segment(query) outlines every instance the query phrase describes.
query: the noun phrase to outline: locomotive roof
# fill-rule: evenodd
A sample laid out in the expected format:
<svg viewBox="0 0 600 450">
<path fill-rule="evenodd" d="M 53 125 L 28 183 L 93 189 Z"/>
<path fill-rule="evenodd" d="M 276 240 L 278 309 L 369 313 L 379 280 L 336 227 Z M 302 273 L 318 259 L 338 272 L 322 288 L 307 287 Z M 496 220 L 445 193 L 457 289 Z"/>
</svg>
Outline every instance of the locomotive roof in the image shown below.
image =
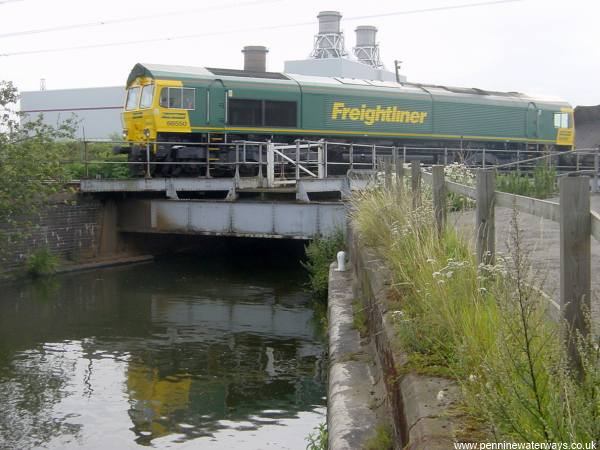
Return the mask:
<svg viewBox="0 0 600 450">
<path fill-rule="evenodd" d="M 257 72 L 241 70 L 173 65 L 145 64 L 139 63 L 133 67 L 127 81 L 127 87 L 138 77 L 163 78 L 181 80 L 192 80 L 196 79 L 211 80 L 216 78 L 238 80 L 243 79 L 249 82 L 264 82 L 268 80 L 272 83 L 319 87 L 333 87 L 351 89 L 367 89 L 378 88 L 391 91 L 400 89 L 404 92 L 408 92 L 446 96 L 453 96 L 481 98 L 487 97 L 499 100 L 522 102 L 532 101 L 569 106 L 567 102 L 555 97 L 539 96 L 533 96 L 517 92 L 504 92 L 480 89 L 418 83 L 371 80 L 337 77 L 322 77 L 293 74 L 286 74 L 278 72 Z"/>
</svg>

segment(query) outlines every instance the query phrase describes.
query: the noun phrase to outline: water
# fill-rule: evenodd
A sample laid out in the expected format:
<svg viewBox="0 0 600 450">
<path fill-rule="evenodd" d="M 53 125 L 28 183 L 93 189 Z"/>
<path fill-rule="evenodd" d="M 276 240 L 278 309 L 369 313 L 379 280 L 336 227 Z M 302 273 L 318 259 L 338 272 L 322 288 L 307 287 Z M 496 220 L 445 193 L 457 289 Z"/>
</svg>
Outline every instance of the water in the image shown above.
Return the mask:
<svg viewBox="0 0 600 450">
<path fill-rule="evenodd" d="M 0 288 L 0 448 L 50 448 L 123 449 L 150 446 L 159 448 L 246 449 L 305 449 L 307 433 L 325 420 L 325 346 L 306 293 L 302 291 L 303 274 L 298 265 L 266 264 L 250 260 L 232 265 L 228 260 L 188 255 L 154 263 L 61 276 L 51 280 Z"/>
</svg>

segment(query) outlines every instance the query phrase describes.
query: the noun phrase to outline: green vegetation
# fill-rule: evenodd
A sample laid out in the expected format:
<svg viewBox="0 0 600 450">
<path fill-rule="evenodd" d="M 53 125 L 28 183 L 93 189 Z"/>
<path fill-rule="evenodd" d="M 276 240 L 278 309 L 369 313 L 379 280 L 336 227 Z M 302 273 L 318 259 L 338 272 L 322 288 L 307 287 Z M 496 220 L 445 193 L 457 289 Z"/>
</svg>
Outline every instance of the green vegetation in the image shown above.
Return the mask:
<svg viewBox="0 0 600 450">
<path fill-rule="evenodd" d="M 568 365 L 559 326 L 548 319 L 547 302 L 541 295 L 520 242 L 519 230 L 514 220 L 511 254 L 492 266 L 477 267 L 471 247 L 450 227 L 439 237 L 436 231 L 430 199 L 424 199 L 422 207 L 412 211 L 409 192 L 402 196 L 379 189 L 358 194 L 354 201 L 353 222 L 363 243 L 376 251 L 392 271 L 396 299 L 388 305 L 396 324 L 401 345 L 409 355 L 409 368 L 422 373 L 443 374 L 456 380 L 463 388 L 465 408 L 473 424 L 480 419 L 491 440 L 588 442 L 600 439 L 600 356 L 597 341 L 581 339 L 580 356 L 585 362 L 583 375 L 578 379 Z"/>
<path fill-rule="evenodd" d="M 121 154 L 115 155 L 112 150 L 113 144 L 109 143 L 96 142 L 92 143 L 85 143 L 72 142 L 65 145 L 65 158 L 66 156 L 65 170 L 69 179 L 95 178 L 118 179 L 128 178 L 130 175 L 127 163 L 127 155 Z M 87 166 L 83 161 L 89 161 Z"/>
<path fill-rule="evenodd" d="M 309 275 L 309 289 L 312 293 L 315 299 L 326 304 L 328 289 L 329 266 L 336 258 L 337 252 L 341 250 L 346 250 L 345 237 L 342 231 L 338 230 L 335 234 L 330 237 L 313 239 L 306 247 L 306 251 L 307 261 L 302 263 Z"/>
<path fill-rule="evenodd" d="M 20 124 L 19 115 L 14 106 L 18 100 L 18 91 L 11 82 L 0 81 L 0 225 L 0 261 L 7 255 L 9 247 L 28 234 L 39 213 L 52 195 L 65 190 L 66 182 L 74 178 L 81 178 L 86 174 L 85 166 L 79 162 L 86 152 L 89 160 L 116 162 L 118 164 L 89 164 L 88 173 L 90 177 L 100 176 L 114 178 L 121 178 L 127 175 L 127 165 L 118 163 L 125 161 L 126 157 L 122 155 L 112 155 L 110 144 L 89 144 L 85 152 L 83 145 L 72 140 L 74 134 L 76 122 L 75 118 L 65 120 L 54 127 L 44 124 L 41 116 Z M 38 263 L 45 270 L 37 255 L 32 256 L 33 271 L 37 272 Z"/>
<path fill-rule="evenodd" d="M 328 450 L 328 436 L 327 425 L 325 422 L 318 425 L 314 430 L 314 432 L 311 432 L 305 440 L 308 441 L 308 445 L 306 446 L 306 450 Z"/>
<path fill-rule="evenodd" d="M 475 186 L 475 177 L 474 173 L 470 168 L 463 164 L 453 163 L 452 164 L 444 166 L 444 172 L 446 180 L 469 186 Z M 458 211 L 475 208 L 475 201 L 467 197 L 450 192 L 448 195 L 448 203 L 450 211 Z"/>
<path fill-rule="evenodd" d="M 365 450 L 389 450 L 393 448 L 393 444 L 392 431 L 390 425 L 379 424 L 375 429 L 374 435 L 370 437 L 365 444 Z"/>
<path fill-rule="evenodd" d="M 19 114 L 13 109 L 18 97 L 17 89 L 10 82 L 0 81 L 0 222 L 3 226 L 0 230 L 0 259 L 5 256 L 9 245 L 24 236 L 42 207 L 51 195 L 63 189 L 66 173 L 60 161 L 64 155 L 64 146 L 61 141 L 72 137 L 74 129 L 74 120 L 67 120 L 56 127 L 51 127 L 42 123 L 41 118 L 20 124 L 18 120 Z"/>
<path fill-rule="evenodd" d="M 497 190 L 504 192 L 543 199 L 551 196 L 557 192 L 557 186 L 556 181 L 557 173 L 555 168 L 544 164 L 538 164 L 534 170 L 532 176 L 517 172 L 512 172 L 505 174 L 498 174 L 496 178 Z"/>
<path fill-rule="evenodd" d="M 360 300 L 354 300 L 352 305 L 353 309 L 353 326 L 359 333 L 361 337 L 365 337 L 368 333 L 367 318 L 365 312 L 365 308 L 363 304 Z"/>
<path fill-rule="evenodd" d="M 313 298 L 313 308 L 315 312 L 314 316 L 320 326 L 320 330 L 326 337 L 328 324 L 327 317 L 327 304 L 329 273 L 329 266 L 336 258 L 337 252 L 346 248 L 345 237 L 342 231 L 338 230 L 333 236 L 325 238 L 318 238 L 313 240 L 305 247 L 306 261 L 301 263 L 307 271 L 309 276 L 309 281 L 307 287 L 311 293 Z"/>
<path fill-rule="evenodd" d="M 37 250 L 28 257 L 26 264 L 27 273 L 33 277 L 39 277 L 54 274 L 59 265 L 58 257 L 51 253 L 49 249 L 45 248 Z"/>
</svg>

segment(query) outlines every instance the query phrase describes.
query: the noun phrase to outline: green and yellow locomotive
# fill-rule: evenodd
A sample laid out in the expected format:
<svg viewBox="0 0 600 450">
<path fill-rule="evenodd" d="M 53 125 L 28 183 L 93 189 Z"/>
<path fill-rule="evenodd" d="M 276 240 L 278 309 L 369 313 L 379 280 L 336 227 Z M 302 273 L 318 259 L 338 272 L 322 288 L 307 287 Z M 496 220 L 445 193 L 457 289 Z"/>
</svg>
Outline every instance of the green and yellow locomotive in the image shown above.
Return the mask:
<svg viewBox="0 0 600 450">
<path fill-rule="evenodd" d="M 148 147 L 151 160 L 156 162 L 209 161 L 216 166 L 221 162 L 232 162 L 232 150 L 224 144 L 238 140 L 292 142 L 297 139 L 326 140 L 384 145 L 437 148 L 485 148 L 499 150 L 529 149 L 542 147 L 551 150 L 571 149 L 574 142 L 573 108 L 567 103 L 559 100 L 533 97 L 521 93 L 485 91 L 479 89 L 330 77 L 314 77 L 291 74 L 226 69 L 136 64 L 127 79 L 127 96 L 123 113 L 124 137 L 130 144 L 120 150 L 129 153 L 131 161 L 146 161 Z M 163 175 L 175 175 L 170 165 L 158 166 Z"/>
</svg>

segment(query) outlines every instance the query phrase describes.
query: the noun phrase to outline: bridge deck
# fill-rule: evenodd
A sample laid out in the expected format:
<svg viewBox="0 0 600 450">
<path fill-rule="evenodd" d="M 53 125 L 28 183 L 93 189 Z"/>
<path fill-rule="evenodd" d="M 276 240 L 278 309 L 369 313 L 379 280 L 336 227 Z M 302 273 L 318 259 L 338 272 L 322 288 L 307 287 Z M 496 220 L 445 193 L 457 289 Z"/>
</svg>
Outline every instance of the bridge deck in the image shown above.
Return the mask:
<svg viewBox="0 0 600 450">
<path fill-rule="evenodd" d="M 346 205 L 342 202 L 313 202 L 307 203 L 287 202 L 184 200 L 154 199 L 150 200 L 129 199 L 118 203 L 118 230 L 125 232 L 191 234 L 225 236 L 300 239 L 311 239 L 318 236 L 330 235 L 339 230 L 346 230 Z"/>
<path fill-rule="evenodd" d="M 86 179 L 80 181 L 80 191 L 84 193 L 98 194 L 105 193 L 140 193 L 145 192 L 164 193 L 168 198 L 178 199 L 178 193 L 199 192 L 197 193 L 226 192 L 228 200 L 235 200 L 239 193 L 250 193 L 295 194 L 298 201 L 310 201 L 310 194 L 325 192 L 339 192 L 342 199 L 348 196 L 351 191 L 364 189 L 372 179 L 368 175 L 360 177 L 349 177 L 343 176 L 318 179 L 310 178 L 294 180 L 292 185 L 284 184 L 271 187 L 267 187 L 263 177 L 219 178 L 149 178 L 104 180 Z"/>
</svg>

